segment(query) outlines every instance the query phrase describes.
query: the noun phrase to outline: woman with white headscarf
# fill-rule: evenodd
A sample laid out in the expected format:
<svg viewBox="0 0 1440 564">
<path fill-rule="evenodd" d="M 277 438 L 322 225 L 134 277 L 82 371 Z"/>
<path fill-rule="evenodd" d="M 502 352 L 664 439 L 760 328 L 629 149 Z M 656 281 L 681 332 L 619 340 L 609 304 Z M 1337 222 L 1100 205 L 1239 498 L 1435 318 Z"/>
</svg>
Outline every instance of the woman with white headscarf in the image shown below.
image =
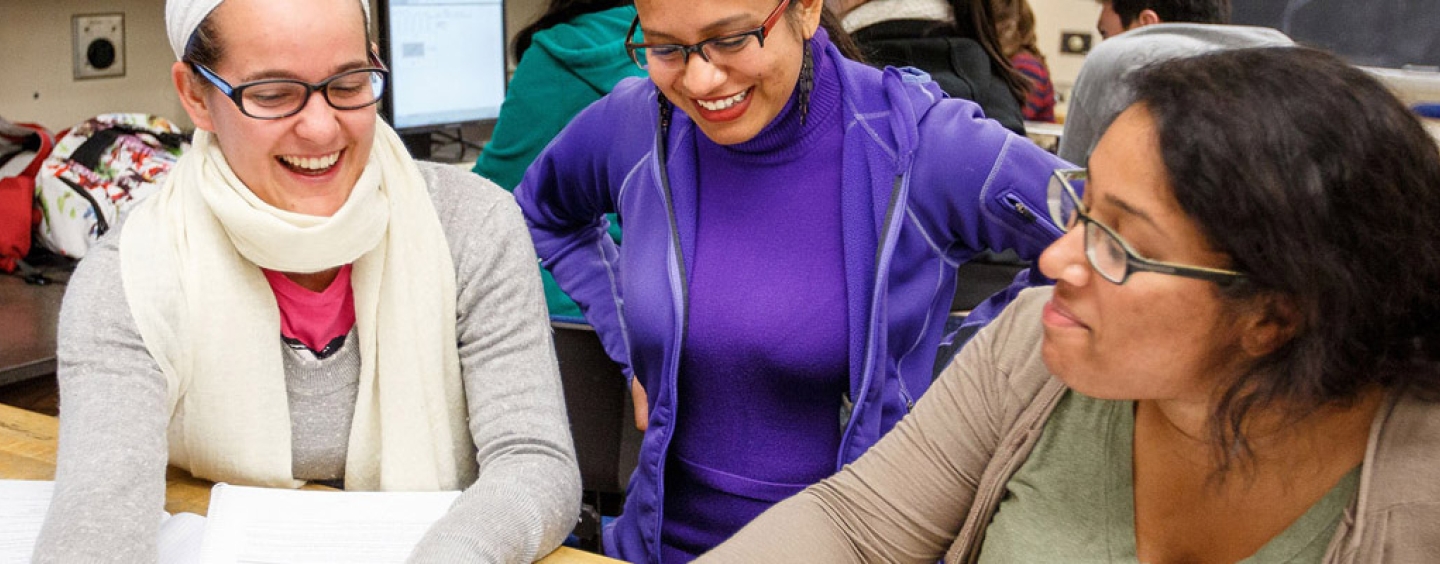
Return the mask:
<svg viewBox="0 0 1440 564">
<path fill-rule="evenodd" d="M 36 561 L 154 561 L 167 462 L 206 480 L 288 488 L 312 481 L 358 490 L 465 490 L 450 512 L 432 528 L 411 557 L 416 561 L 530 561 L 556 547 L 576 521 L 580 486 L 532 247 L 519 210 L 505 191 L 462 170 L 414 162 L 374 109 L 389 74 L 369 49 L 367 1 L 171 0 L 166 5 L 168 36 L 178 60 L 171 72 L 180 99 L 197 127 L 193 147 L 178 163 L 162 188 L 86 258 L 71 280 L 59 327 L 58 375 L 63 412 L 54 499 L 36 550 Z"/>
</svg>

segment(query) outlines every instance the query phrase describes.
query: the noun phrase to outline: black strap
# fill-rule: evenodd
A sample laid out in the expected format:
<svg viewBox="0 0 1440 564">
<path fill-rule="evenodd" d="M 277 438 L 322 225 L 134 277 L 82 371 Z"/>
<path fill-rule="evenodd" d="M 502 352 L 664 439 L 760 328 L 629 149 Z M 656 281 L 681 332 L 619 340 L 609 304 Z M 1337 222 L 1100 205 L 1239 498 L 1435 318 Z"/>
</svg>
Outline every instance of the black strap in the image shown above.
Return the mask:
<svg viewBox="0 0 1440 564">
<path fill-rule="evenodd" d="M 101 159 L 114 144 L 121 135 L 131 135 L 139 137 L 149 136 L 155 139 L 165 149 L 177 149 L 189 142 L 189 136 L 178 133 L 158 132 L 153 130 L 125 125 L 114 125 L 107 128 L 95 131 L 88 139 L 72 152 L 69 159 L 93 170 L 97 169 Z"/>
<path fill-rule="evenodd" d="M 116 128 L 94 131 L 89 138 L 71 153 L 69 160 L 84 166 L 91 170 L 97 169 L 101 159 L 115 143 L 118 138 L 124 133 Z"/>
<path fill-rule="evenodd" d="M 37 269 L 22 260 L 17 259 L 15 262 L 16 267 L 15 274 L 23 279 L 27 284 L 41 286 L 51 284 L 53 280 Z"/>
<path fill-rule="evenodd" d="M 0 167 L 2 167 L 15 157 L 22 153 L 27 152 L 39 153 L 42 149 L 44 144 L 39 133 L 32 132 L 30 135 L 25 136 L 16 150 L 0 155 Z"/>
<path fill-rule="evenodd" d="M 57 175 L 56 177 L 67 185 L 90 205 L 95 214 L 97 225 L 97 236 L 102 235 L 108 232 L 109 226 L 104 214 L 94 196 L 84 187 L 66 177 Z"/>
<path fill-rule="evenodd" d="M 16 150 L 0 155 L 0 167 L 2 167 L 15 157 L 20 154 L 26 152 L 26 149 L 22 147 Z"/>
</svg>

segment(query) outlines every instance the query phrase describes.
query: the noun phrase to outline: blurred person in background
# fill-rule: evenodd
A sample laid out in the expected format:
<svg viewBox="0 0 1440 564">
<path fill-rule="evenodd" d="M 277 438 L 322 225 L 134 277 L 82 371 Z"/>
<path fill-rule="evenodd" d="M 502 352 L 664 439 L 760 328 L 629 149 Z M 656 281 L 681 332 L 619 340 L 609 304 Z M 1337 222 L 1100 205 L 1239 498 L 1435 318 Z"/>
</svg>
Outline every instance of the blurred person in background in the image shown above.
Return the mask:
<svg viewBox="0 0 1440 564">
<path fill-rule="evenodd" d="M 986 116 L 1019 134 L 1024 134 L 1021 107 L 1025 99 L 1025 80 L 1002 53 L 1002 47 L 996 35 L 996 22 L 986 0 L 827 0 L 832 10 L 841 15 L 844 28 L 852 34 L 865 56 L 865 61 L 875 66 L 912 66 L 924 71 L 950 96 L 973 101 L 980 105 Z"/>
<path fill-rule="evenodd" d="M 1027 95 L 1021 112 L 1027 121 L 1054 122 L 1055 93 L 1046 61 L 1038 46 L 1035 30 L 1035 17 L 1027 0 L 987 0 L 992 7 L 1002 52 L 1011 63 L 1027 80 Z"/>
<path fill-rule="evenodd" d="M 1265 27 L 1229 25 L 1230 0 L 1102 0 L 1098 28 L 1107 39 L 1094 48 L 1086 57 L 1071 94 L 1058 151 L 1060 158 L 1083 166 L 1095 144 L 1113 119 L 1132 102 L 1131 94 L 1124 77 L 1134 70 L 1151 63 L 1201 54 L 1217 50 L 1253 47 L 1294 45 L 1292 41 L 1281 32 Z"/>
<path fill-rule="evenodd" d="M 622 79 L 645 74 L 626 55 L 624 34 L 635 15 L 633 0 L 550 0 L 545 12 L 515 35 L 511 49 L 518 63 L 508 85 L 496 126 L 472 171 L 513 192 L 525 170 L 545 146 L 580 111 L 609 92 Z M 548 309 L 551 315 L 579 320 L 583 317 L 580 308 L 556 284 L 550 272 L 541 268 Z M 611 216 L 610 232 L 616 243 L 620 241 L 620 223 Z"/>
</svg>

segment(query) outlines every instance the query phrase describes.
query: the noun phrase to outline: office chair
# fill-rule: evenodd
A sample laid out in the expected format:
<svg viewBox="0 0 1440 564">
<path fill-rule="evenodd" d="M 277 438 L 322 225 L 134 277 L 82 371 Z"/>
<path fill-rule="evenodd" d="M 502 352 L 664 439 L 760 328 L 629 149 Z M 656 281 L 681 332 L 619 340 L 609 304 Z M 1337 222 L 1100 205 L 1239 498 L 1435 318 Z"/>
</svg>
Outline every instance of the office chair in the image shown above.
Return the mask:
<svg viewBox="0 0 1440 564">
<path fill-rule="evenodd" d="M 581 520 L 574 531 L 584 549 L 600 551 L 600 517 L 618 515 L 623 505 L 625 488 L 636 463 L 642 434 L 636 428 L 625 379 L 618 365 L 609 358 L 593 328 L 581 320 L 556 317 L 551 322 L 568 415 L 582 479 L 583 503 Z"/>
</svg>

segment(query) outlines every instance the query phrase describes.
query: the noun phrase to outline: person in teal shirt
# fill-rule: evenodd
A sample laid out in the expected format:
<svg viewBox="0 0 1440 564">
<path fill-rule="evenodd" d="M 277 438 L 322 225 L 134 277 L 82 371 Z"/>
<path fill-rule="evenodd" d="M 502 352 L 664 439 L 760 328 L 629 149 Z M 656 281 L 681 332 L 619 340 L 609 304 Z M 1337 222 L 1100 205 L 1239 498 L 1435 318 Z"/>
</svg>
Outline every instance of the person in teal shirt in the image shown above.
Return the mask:
<svg viewBox="0 0 1440 564">
<path fill-rule="evenodd" d="M 511 191 L 519 184 L 526 169 L 545 146 L 580 111 L 609 92 L 622 78 L 644 75 L 643 71 L 631 62 L 624 48 L 625 34 L 637 12 L 628 0 L 551 0 L 545 14 L 517 34 L 512 45 L 518 64 L 509 85 L 492 137 L 472 171 Z M 581 319 L 582 313 L 576 304 L 558 287 L 550 273 L 541 268 L 550 315 Z M 618 243 L 620 239 L 619 222 L 610 216 L 610 234 Z"/>
</svg>

